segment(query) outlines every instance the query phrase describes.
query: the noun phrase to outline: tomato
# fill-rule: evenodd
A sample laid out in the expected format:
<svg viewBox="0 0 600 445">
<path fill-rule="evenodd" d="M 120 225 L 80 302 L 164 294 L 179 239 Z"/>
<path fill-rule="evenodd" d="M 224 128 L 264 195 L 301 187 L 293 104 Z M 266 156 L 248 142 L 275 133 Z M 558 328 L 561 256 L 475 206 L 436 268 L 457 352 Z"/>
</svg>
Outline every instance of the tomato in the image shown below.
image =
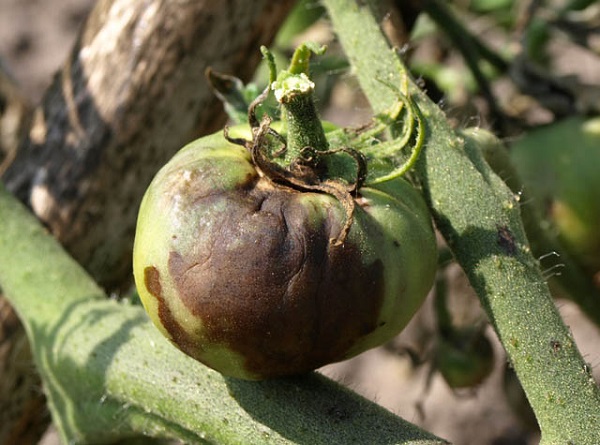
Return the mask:
<svg viewBox="0 0 600 445">
<path fill-rule="evenodd" d="M 358 190 L 351 227 L 340 242 L 335 242 L 347 221 L 347 212 L 341 202 L 330 194 L 297 189 L 272 182 L 255 166 L 247 149 L 229 142 L 221 132 L 190 143 L 159 171 L 146 192 L 140 208 L 134 248 L 134 276 L 141 300 L 152 321 L 168 339 L 185 353 L 225 375 L 252 380 L 304 373 L 326 364 L 348 358 L 391 339 L 406 325 L 421 304 L 432 285 L 436 268 L 437 248 L 428 210 L 418 191 L 402 178 Z M 245 134 L 242 128 L 234 128 L 229 134 Z"/>
<path fill-rule="evenodd" d="M 511 158 L 522 180 L 534 199 L 531 205 L 537 205 L 546 217 L 554 233 L 569 252 L 589 275 L 600 279 L 600 176 L 597 169 L 600 164 L 600 118 L 587 119 L 580 117 L 573 117 L 533 131 L 512 145 Z"/>
</svg>

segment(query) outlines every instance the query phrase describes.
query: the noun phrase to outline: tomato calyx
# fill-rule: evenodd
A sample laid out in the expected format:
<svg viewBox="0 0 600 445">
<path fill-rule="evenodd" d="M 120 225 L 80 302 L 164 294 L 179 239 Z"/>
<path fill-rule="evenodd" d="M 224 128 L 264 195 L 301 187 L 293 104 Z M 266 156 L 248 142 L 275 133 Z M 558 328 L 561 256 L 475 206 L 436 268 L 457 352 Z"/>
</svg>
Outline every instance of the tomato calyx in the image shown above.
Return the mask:
<svg viewBox="0 0 600 445">
<path fill-rule="evenodd" d="M 345 222 L 339 234 L 329 241 L 336 247 L 343 244 L 352 224 L 356 204 L 355 199 L 367 176 L 367 160 L 361 152 L 350 147 L 330 148 L 318 117 L 312 96 L 314 85 L 307 77 L 308 61 L 311 52 L 317 52 L 313 47 L 302 46 L 297 49 L 290 68 L 282 72 L 250 105 L 248 111 L 248 119 L 252 132 L 252 140 L 230 137 L 227 126 L 224 130 L 224 136 L 229 142 L 243 146 L 249 150 L 253 163 L 263 176 L 269 179 L 272 183 L 304 192 L 313 192 L 329 194 L 337 199 L 344 208 L 346 217 Z M 256 108 L 266 100 L 272 89 L 282 108 L 287 138 L 271 127 L 271 118 L 266 114 L 259 120 L 256 115 Z M 344 153 L 353 160 L 355 169 L 349 182 L 330 172 L 324 158 Z"/>
</svg>

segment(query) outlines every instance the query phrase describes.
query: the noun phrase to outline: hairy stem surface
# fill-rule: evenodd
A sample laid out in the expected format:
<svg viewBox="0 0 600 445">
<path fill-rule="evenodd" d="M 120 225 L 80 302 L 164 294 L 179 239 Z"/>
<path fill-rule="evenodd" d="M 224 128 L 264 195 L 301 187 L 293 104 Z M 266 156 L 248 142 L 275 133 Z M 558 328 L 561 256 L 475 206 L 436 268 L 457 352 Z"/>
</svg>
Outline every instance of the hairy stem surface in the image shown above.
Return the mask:
<svg viewBox="0 0 600 445">
<path fill-rule="evenodd" d="M 409 94 L 421 111 L 426 133 L 425 146 L 416 167 L 416 172 L 437 225 L 479 296 L 506 350 L 536 414 L 542 433 L 542 444 L 592 444 L 596 442 L 600 429 L 600 391 L 554 305 L 546 283 L 530 250 L 521 222 L 519 206 L 510 190 L 491 170 L 481 156 L 478 148 L 458 137 L 450 127 L 441 110 L 410 79 Z M 376 113 L 392 109 L 396 99 L 387 85 L 402 85 L 409 76 L 397 52 L 390 48 L 374 18 L 373 1 L 323 0 L 338 36 Z"/>
</svg>

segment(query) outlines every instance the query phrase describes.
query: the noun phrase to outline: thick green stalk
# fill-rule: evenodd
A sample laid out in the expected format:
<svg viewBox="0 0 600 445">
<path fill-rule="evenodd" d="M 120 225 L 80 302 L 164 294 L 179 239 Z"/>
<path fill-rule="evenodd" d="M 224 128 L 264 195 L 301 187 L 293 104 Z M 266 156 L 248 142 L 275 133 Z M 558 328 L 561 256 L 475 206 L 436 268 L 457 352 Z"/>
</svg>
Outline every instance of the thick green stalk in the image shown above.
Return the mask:
<svg viewBox="0 0 600 445">
<path fill-rule="evenodd" d="M 541 256 L 550 253 L 560 259 L 560 273 L 549 278 L 549 285 L 554 295 L 572 299 L 587 316 L 592 321 L 600 327 L 600 290 L 580 266 L 546 225 L 542 212 L 538 206 L 532 205 L 523 205 L 521 209 L 521 217 L 534 254 Z M 474 138 L 488 164 L 501 177 L 514 193 L 519 193 L 521 202 L 529 203 L 533 199 L 530 192 L 524 185 L 510 157 L 509 151 L 499 139 L 489 132 L 475 129 L 466 129 L 461 132 L 466 138 Z M 548 276 L 548 269 L 544 274 Z"/>
<path fill-rule="evenodd" d="M 248 382 L 225 378 L 177 350 L 154 328 L 141 307 L 108 299 L 83 270 L 15 199 L 5 192 L 0 183 L 0 284 L 19 314 L 28 332 L 37 366 L 42 376 L 50 407 L 64 443 L 112 443 L 125 438 L 143 435 L 152 437 L 175 438 L 189 444 L 328 444 L 332 443 L 423 444 L 441 444 L 446 443 L 369 401 L 315 373 L 302 377 L 261 382 Z"/>
<path fill-rule="evenodd" d="M 282 118 L 286 125 L 287 150 L 286 157 L 289 157 L 288 165 L 298 159 L 304 159 L 308 156 L 317 157 L 317 152 L 327 150 L 328 146 L 327 140 L 319 119 L 314 102 L 311 89 L 309 93 L 290 95 L 286 102 L 282 103 Z"/>
<path fill-rule="evenodd" d="M 276 80 L 271 84 L 275 97 L 282 107 L 282 120 L 286 134 L 287 144 L 285 156 L 287 166 L 298 161 L 303 162 L 316 163 L 318 159 L 317 152 L 327 150 L 328 143 L 314 103 L 313 94 L 315 85 L 309 78 L 309 61 L 312 53 L 321 54 L 326 50 L 310 44 L 303 44 L 295 51 L 289 68 L 279 73 Z"/>
<path fill-rule="evenodd" d="M 558 314 L 536 260 L 531 255 L 521 222 L 519 206 L 510 190 L 491 170 L 481 157 L 478 147 L 468 144 L 454 133 L 440 109 L 410 80 L 409 95 L 420 110 L 425 123 L 425 146 L 417 165 L 416 172 L 439 229 L 447 241 L 479 296 L 505 348 L 538 418 L 544 444 L 596 444 L 600 435 L 600 392 L 591 375 L 589 366 L 584 362 L 569 332 Z M 396 98 L 388 85 L 402 85 L 409 76 L 397 52 L 390 48 L 372 14 L 373 1 L 323 0 L 338 36 L 375 111 L 381 113 L 393 108 Z"/>
</svg>

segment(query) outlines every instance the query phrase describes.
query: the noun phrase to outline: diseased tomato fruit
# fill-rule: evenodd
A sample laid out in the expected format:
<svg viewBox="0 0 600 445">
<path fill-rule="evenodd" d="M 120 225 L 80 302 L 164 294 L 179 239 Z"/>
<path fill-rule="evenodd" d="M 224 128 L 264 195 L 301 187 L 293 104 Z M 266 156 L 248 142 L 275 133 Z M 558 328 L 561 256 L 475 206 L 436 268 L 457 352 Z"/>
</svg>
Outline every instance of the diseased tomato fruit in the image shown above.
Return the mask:
<svg viewBox="0 0 600 445">
<path fill-rule="evenodd" d="M 391 339 L 405 326 L 422 302 L 432 284 L 436 267 L 436 245 L 428 211 L 420 194 L 406 181 L 399 178 L 371 187 L 362 187 L 357 193 L 352 223 L 346 236 L 338 243 L 333 242 L 342 231 L 347 220 L 347 211 L 339 200 L 330 194 L 301 190 L 272 182 L 257 169 L 248 150 L 230 142 L 220 133 L 196 141 L 183 148 L 156 176 L 146 193 L 140 208 L 134 251 L 134 275 L 141 299 L 154 324 L 182 351 L 225 375 L 248 379 L 258 379 L 303 373 L 332 362 L 343 360 Z M 239 135 L 242 130 L 232 129 L 229 135 Z"/>
</svg>

